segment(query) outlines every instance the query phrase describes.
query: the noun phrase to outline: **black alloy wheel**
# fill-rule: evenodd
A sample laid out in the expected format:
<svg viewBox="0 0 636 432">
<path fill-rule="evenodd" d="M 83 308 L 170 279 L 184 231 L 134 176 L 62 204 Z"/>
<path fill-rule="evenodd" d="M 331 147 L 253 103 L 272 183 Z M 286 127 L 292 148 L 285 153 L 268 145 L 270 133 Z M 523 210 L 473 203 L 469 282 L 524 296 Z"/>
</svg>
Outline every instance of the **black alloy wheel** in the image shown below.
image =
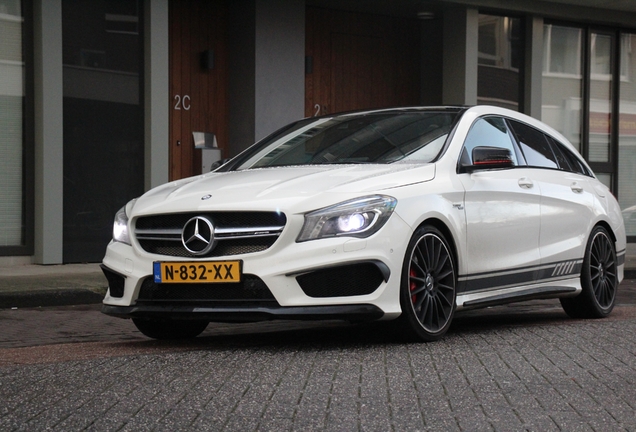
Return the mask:
<svg viewBox="0 0 636 432">
<path fill-rule="evenodd" d="M 566 313 L 572 318 L 602 318 L 608 316 L 615 304 L 618 284 L 616 251 L 614 242 L 605 228 L 598 226 L 591 233 L 586 249 L 580 278 L 581 278 L 582 291 L 577 297 L 561 299 L 561 303 Z"/>
<path fill-rule="evenodd" d="M 402 311 L 400 319 L 406 332 L 420 340 L 427 341 L 439 340 L 447 331 L 453 319 L 456 304 L 456 274 L 453 255 L 447 241 L 442 233 L 433 226 L 424 226 L 417 229 L 410 242 L 405 257 L 401 285 L 400 300 Z"/>
</svg>

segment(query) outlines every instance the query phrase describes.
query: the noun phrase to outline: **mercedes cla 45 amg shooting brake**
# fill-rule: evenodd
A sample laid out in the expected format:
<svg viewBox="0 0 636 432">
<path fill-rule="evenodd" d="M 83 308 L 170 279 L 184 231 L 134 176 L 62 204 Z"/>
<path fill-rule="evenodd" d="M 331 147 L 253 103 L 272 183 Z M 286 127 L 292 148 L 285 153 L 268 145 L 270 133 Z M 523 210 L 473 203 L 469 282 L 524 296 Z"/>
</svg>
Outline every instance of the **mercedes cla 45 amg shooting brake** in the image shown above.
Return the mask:
<svg viewBox="0 0 636 432">
<path fill-rule="evenodd" d="M 599 181 L 572 145 L 559 132 L 528 116 L 500 108 L 477 106 L 388 109 L 302 119 L 263 139 L 212 172 L 162 185 L 127 203 L 115 216 L 112 242 L 108 246 L 102 265 L 110 285 L 102 310 L 113 317 L 130 318 L 142 333 L 153 338 L 182 338 L 198 336 L 210 322 L 245 322 L 275 319 L 339 319 L 351 321 L 390 320 L 414 340 L 438 340 L 448 330 L 456 311 L 532 299 L 558 298 L 568 316 L 580 318 L 606 317 L 613 309 L 624 270 L 626 236 L 620 209 L 609 189 Z"/>
</svg>

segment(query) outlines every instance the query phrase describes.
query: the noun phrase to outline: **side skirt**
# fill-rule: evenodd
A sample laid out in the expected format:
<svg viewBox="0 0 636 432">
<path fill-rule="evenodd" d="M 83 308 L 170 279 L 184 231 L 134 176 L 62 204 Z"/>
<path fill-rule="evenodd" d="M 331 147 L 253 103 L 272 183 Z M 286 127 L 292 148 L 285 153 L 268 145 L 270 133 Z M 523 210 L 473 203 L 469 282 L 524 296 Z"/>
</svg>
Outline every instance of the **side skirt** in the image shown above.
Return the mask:
<svg viewBox="0 0 636 432">
<path fill-rule="evenodd" d="M 557 286 L 554 282 L 549 282 L 532 286 L 528 286 L 508 287 L 477 292 L 458 294 L 456 302 L 457 306 L 457 310 L 462 310 L 486 307 L 530 300 L 566 297 L 573 297 L 579 294 L 582 290 L 579 278 L 575 278 L 559 281 Z"/>
</svg>

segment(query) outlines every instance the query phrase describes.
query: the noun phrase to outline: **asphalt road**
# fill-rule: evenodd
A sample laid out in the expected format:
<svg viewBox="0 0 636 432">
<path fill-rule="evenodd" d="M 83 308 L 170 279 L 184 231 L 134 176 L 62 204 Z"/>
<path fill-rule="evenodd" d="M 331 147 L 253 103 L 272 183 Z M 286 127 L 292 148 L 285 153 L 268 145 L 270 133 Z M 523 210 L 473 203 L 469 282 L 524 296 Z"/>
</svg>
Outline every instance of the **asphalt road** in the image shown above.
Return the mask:
<svg viewBox="0 0 636 432">
<path fill-rule="evenodd" d="M 211 325 L 201 337 L 189 342 L 158 342 L 143 338 L 129 321 L 103 316 L 96 305 L 30 309 L 0 310 L 0 430 L 322 430 L 355 431 L 459 430 L 464 431 L 499 430 L 590 430 L 595 431 L 636 430 L 636 283 L 632 279 L 622 283 L 617 306 L 609 318 L 598 320 L 571 320 L 563 313 L 557 300 L 536 301 L 458 314 L 446 338 L 436 343 L 409 344 L 397 342 L 381 325 L 352 325 L 336 322 L 225 324 Z"/>
</svg>

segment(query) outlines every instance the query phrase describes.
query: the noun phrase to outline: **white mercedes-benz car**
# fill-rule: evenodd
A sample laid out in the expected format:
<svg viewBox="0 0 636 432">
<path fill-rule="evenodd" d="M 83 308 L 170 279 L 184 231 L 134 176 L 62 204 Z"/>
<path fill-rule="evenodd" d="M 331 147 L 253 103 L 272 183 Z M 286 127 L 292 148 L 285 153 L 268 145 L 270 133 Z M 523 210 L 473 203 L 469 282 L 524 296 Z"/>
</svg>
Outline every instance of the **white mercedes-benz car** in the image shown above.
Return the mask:
<svg viewBox="0 0 636 432">
<path fill-rule="evenodd" d="M 559 298 L 567 315 L 579 318 L 605 317 L 612 311 L 624 270 L 626 235 L 620 209 L 609 189 L 600 182 L 566 138 L 548 126 L 525 115 L 493 106 L 388 109 L 306 118 L 281 129 L 209 173 L 165 184 L 126 204 L 115 217 L 112 243 L 108 245 L 102 267 L 110 285 L 101 311 L 114 317 L 130 318 L 142 333 L 153 338 L 181 338 L 198 336 L 210 322 L 243 322 L 279 319 L 391 320 L 415 340 L 437 340 L 448 330 L 456 311 L 532 299 Z"/>
</svg>

